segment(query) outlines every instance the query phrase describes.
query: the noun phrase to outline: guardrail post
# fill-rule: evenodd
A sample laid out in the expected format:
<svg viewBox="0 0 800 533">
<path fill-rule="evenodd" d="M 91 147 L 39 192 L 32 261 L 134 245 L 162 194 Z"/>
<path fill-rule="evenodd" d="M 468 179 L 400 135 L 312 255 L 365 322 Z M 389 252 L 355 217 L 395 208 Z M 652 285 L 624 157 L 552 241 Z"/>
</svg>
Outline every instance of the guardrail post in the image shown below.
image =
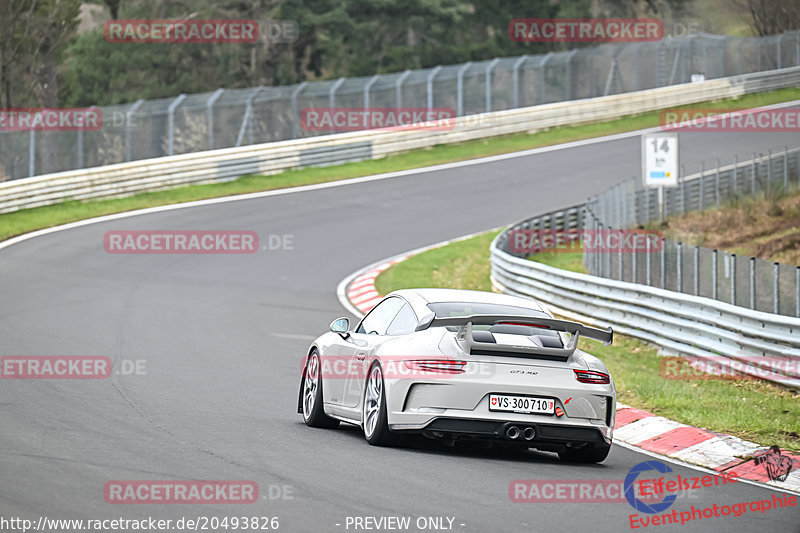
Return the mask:
<svg viewBox="0 0 800 533">
<path fill-rule="evenodd" d="M 720 207 L 720 161 L 718 157 L 716 160 L 715 184 L 715 195 L 716 207 Z"/>
<path fill-rule="evenodd" d="M 411 72 L 410 70 L 406 70 L 395 82 L 396 92 L 396 108 L 398 109 L 402 107 L 402 84 L 405 79 L 409 76 Z"/>
<path fill-rule="evenodd" d="M 796 58 L 797 66 L 800 66 L 800 33 L 796 33 Z"/>
<path fill-rule="evenodd" d="M 467 62 L 458 70 L 457 75 L 457 115 L 462 117 L 463 113 L 463 76 L 466 70 L 471 66 L 472 62 Z"/>
<path fill-rule="evenodd" d="M 705 41 L 701 41 L 701 53 L 703 65 L 703 74 L 706 79 L 710 79 L 710 76 L 708 75 L 707 54 L 707 47 Z"/>
<path fill-rule="evenodd" d="M 631 260 L 632 269 L 632 273 L 631 277 L 632 283 L 637 283 L 637 252 L 634 247 L 634 249 L 631 255 L 632 261 Z"/>
<path fill-rule="evenodd" d="M 539 83 L 539 97 L 537 100 L 539 104 L 543 104 L 545 100 L 546 91 L 545 76 L 545 67 L 547 63 L 551 58 L 553 56 L 553 52 L 549 52 L 541 61 L 538 66 L 540 72 Z"/>
<path fill-rule="evenodd" d="M 84 132 L 83 127 L 79 127 L 77 133 L 77 169 L 83 169 L 84 163 Z M 89 109 L 96 109 L 96 106 L 92 105 Z"/>
<path fill-rule="evenodd" d="M 35 129 L 32 128 L 29 133 L 29 169 L 28 176 L 31 177 L 35 175 L 35 150 L 36 142 Z"/>
<path fill-rule="evenodd" d="M 291 94 L 292 123 L 292 138 L 294 139 L 298 138 L 299 132 L 299 124 L 300 120 L 299 111 L 297 103 L 297 98 L 300 92 L 304 89 L 307 84 L 308 83 L 304 81 L 295 87 Z"/>
<path fill-rule="evenodd" d="M 778 34 L 776 38 L 776 48 L 777 64 L 777 68 L 780 69 L 782 68 L 782 57 L 781 42 L 783 35 L 784 34 Z"/>
<path fill-rule="evenodd" d="M 84 146 L 83 131 L 83 127 L 78 127 L 77 133 L 76 152 L 76 169 L 83 169 L 83 152 Z"/>
<path fill-rule="evenodd" d="M 738 47 L 738 51 L 737 55 L 738 59 L 738 74 L 743 74 L 742 59 L 742 48 L 745 42 L 745 38 L 740 38 L 740 43 Z"/>
<path fill-rule="evenodd" d="M 174 155 L 174 138 L 175 134 L 174 119 L 174 113 L 177 108 L 182 102 L 186 98 L 186 94 L 180 94 L 170 105 L 168 108 L 168 155 Z"/>
<path fill-rule="evenodd" d="M 734 156 L 735 161 L 734 162 L 733 174 L 731 190 L 731 195 L 734 196 L 737 194 L 737 189 L 738 169 L 739 163 L 738 158 L 738 154 Z"/>
<path fill-rule="evenodd" d="M 771 191 L 773 178 L 773 170 L 772 168 L 773 164 L 772 149 L 768 149 L 768 156 L 767 160 L 768 164 L 767 175 L 767 192 Z"/>
<path fill-rule="evenodd" d="M 595 274 L 602 277 L 603 269 L 603 255 L 595 251 L 593 254 L 595 258 Z M 596 217 L 593 217 L 593 227 L 595 231 L 600 231 L 601 226 L 599 222 Z"/>
<path fill-rule="evenodd" d="M 332 118 L 334 116 L 335 98 L 335 93 L 338 88 L 343 84 L 346 78 L 341 76 L 331 87 L 329 91 L 329 109 Z M 336 131 L 332 121 L 331 133 Z"/>
<path fill-rule="evenodd" d="M 800 32 L 796 32 L 795 36 L 796 40 L 796 60 L 797 66 L 800 66 Z"/>
<path fill-rule="evenodd" d="M 646 262 L 646 282 L 647 286 L 651 286 L 651 249 L 650 240 L 649 236 L 645 240 L 646 250 L 646 254 L 645 258 Z"/>
<path fill-rule="evenodd" d="M 573 99 L 572 81 L 573 75 L 573 69 L 572 60 L 575 55 L 578 51 L 578 49 L 573 49 L 569 54 L 565 63 L 566 67 L 566 79 L 565 83 L 566 91 L 565 100 L 569 101 Z"/>
<path fill-rule="evenodd" d="M 682 242 L 678 242 L 677 245 L 676 267 L 677 283 L 677 292 L 682 293 Z"/>
<path fill-rule="evenodd" d="M 756 162 L 756 155 L 753 151 L 753 156 L 751 162 L 751 194 L 755 195 L 756 191 L 756 169 L 757 171 Z"/>
<path fill-rule="evenodd" d="M 731 267 L 730 269 L 731 277 L 731 304 L 736 306 L 736 254 L 730 254 L 729 258 Z"/>
<path fill-rule="evenodd" d="M 626 208 L 625 203 L 625 183 L 619 183 L 617 187 L 616 202 L 616 212 L 617 216 L 616 220 L 616 224 L 617 229 L 622 229 L 625 225 L 625 212 Z"/>
<path fill-rule="evenodd" d="M 593 270 L 592 275 L 596 276 L 600 276 L 600 256 L 594 251 L 590 256 L 592 260 L 592 268 Z M 590 212 L 591 216 L 589 220 L 589 228 L 594 232 L 595 236 L 597 232 L 597 220 L 594 216 L 594 212 Z"/>
<path fill-rule="evenodd" d="M 131 126 L 133 113 L 144 103 L 144 99 L 140 99 L 136 101 L 126 113 L 125 146 L 126 144 L 126 156 L 125 161 L 132 161 L 132 141 Z"/>
<path fill-rule="evenodd" d="M 755 309 L 755 296 L 756 298 L 755 289 L 755 258 L 750 256 L 749 261 L 749 268 L 750 302 L 750 309 Z"/>
<path fill-rule="evenodd" d="M 701 164 L 701 171 L 699 181 L 699 209 L 701 212 L 704 208 L 704 194 L 705 186 L 704 188 L 705 182 L 705 164 L 704 160 Z"/>
<path fill-rule="evenodd" d="M 436 75 L 442 69 L 442 65 L 438 65 L 430 72 L 428 76 L 426 81 L 427 89 L 427 107 L 429 111 L 433 108 L 433 80 Z"/>
<path fill-rule="evenodd" d="M 252 112 L 252 102 L 259 92 L 265 87 L 259 85 L 248 97 L 246 101 L 246 110 L 237 137 L 235 145 L 237 147 L 243 146 L 242 145 L 244 138 L 245 131 L 250 129 L 249 128 Z M 252 135 L 250 135 L 250 139 L 252 142 Z"/>
<path fill-rule="evenodd" d="M 207 146 L 209 150 L 214 149 L 214 133 L 213 106 L 218 98 L 224 93 L 224 89 L 220 88 L 215 91 L 206 103 L 207 137 Z"/>
<path fill-rule="evenodd" d="M 669 79 L 667 85 L 675 85 L 674 81 L 676 76 L 678 67 L 680 62 L 681 55 L 684 47 L 689 40 L 684 40 L 686 41 L 682 41 L 676 49 L 676 51 Z"/>
<path fill-rule="evenodd" d="M 757 42 L 756 64 L 756 72 L 761 72 L 761 53 L 762 43 L 761 39 L 757 39 L 756 44 Z"/>
<path fill-rule="evenodd" d="M 493 70 L 500 59 L 499 58 L 495 58 L 487 65 L 485 73 L 485 110 L 487 113 L 491 111 L 491 92 L 492 88 L 491 79 L 491 75 Z"/>
<path fill-rule="evenodd" d="M 694 291 L 694 296 L 699 296 L 699 246 L 694 246 L 693 261 Z"/>
<path fill-rule="evenodd" d="M 688 187 L 683 177 L 686 176 L 685 165 L 681 165 L 681 177 L 679 186 L 680 190 L 681 200 L 681 215 L 686 215 L 686 191 Z"/>
<path fill-rule="evenodd" d="M 611 86 L 613 82 L 614 74 L 616 70 L 617 66 L 616 49 L 612 57 L 612 60 L 607 77 L 605 86 L 603 96 L 608 96 Z"/>
<path fill-rule="evenodd" d="M 515 62 L 513 66 L 512 76 L 513 90 L 513 107 L 518 109 L 519 105 L 519 68 L 529 56 L 526 54 L 521 56 Z"/>
<path fill-rule="evenodd" d="M 780 309 L 779 300 L 779 276 L 780 264 L 776 261 L 773 266 L 773 314 L 779 314 L 779 307 Z"/>
<path fill-rule="evenodd" d="M 800 319 L 800 266 L 797 266 L 795 272 L 795 300 L 796 298 L 795 307 L 795 316 Z"/>
<path fill-rule="evenodd" d="M 725 69 L 725 58 L 727 47 L 727 43 L 729 39 L 729 36 L 724 36 L 722 40 L 721 44 L 718 45 L 720 53 L 719 56 L 719 63 L 721 67 L 719 79 L 727 76 Z"/>
<path fill-rule="evenodd" d="M 600 255 L 600 276 L 606 278 L 611 278 L 611 254 L 601 252 L 597 254 Z M 597 226 L 601 236 L 604 230 L 606 226 L 602 223 L 598 223 Z"/>
<path fill-rule="evenodd" d="M 783 177 L 784 193 L 788 193 L 788 146 L 784 148 L 783 159 Z"/>
<path fill-rule="evenodd" d="M 714 249 L 712 252 L 712 299 L 717 300 L 718 298 L 718 250 Z"/>
<path fill-rule="evenodd" d="M 666 289 L 665 274 L 665 241 L 664 237 L 661 240 L 660 264 L 661 289 Z"/>
<path fill-rule="evenodd" d="M 363 92 L 364 94 L 364 108 L 368 110 L 370 107 L 370 90 L 373 84 L 379 79 L 379 75 L 376 74 L 365 84 Z"/>
<path fill-rule="evenodd" d="M 635 58 L 635 74 L 636 86 L 635 91 L 643 90 L 643 85 L 641 79 L 641 73 L 644 69 L 642 67 L 642 46 L 647 43 L 641 42 L 633 45 Z"/>
</svg>

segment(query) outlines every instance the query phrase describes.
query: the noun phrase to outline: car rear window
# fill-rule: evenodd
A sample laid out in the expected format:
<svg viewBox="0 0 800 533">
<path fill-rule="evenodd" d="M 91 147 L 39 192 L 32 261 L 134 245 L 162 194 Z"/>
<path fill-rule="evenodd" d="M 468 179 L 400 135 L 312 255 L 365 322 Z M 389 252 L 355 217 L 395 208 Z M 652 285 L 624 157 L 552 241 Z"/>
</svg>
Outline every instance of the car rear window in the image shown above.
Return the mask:
<svg viewBox="0 0 800 533">
<path fill-rule="evenodd" d="M 439 302 L 427 304 L 427 307 L 434 312 L 436 318 L 469 316 L 472 315 L 513 315 L 549 318 L 547 314 L 541 311 L 528 308 L 498 304 L 469 302 Z"/>
</svg>

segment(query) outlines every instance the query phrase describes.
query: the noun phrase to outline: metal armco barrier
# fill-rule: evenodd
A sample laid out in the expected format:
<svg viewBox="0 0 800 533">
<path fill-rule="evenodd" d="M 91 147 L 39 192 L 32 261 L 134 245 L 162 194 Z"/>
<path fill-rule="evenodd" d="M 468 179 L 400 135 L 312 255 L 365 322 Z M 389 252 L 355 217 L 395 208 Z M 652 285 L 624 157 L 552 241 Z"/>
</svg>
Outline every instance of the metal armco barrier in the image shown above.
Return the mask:
<svg viewBox="0 0 800 533">
<path fill-rule="evenodd" d="M 537 131 L 545 128 L 612 119 L 627 115 L 717 99 L 736 97 L 744 94 L 800 85 L 800 66 L 784 69 L 622 94 L 458 117 L 452 129 L 445 131 L 368 131 L 339 134 L 149 159 L 9 181 L 0 184 L 0 213 L 52 204 L 67 199 L 81 200 L 90 198 L 119 197 L 141 192 L 159 190 L 191 183 L 206 183 L 229 180 L 248 174 L 271 174 L 290 169 L 378 158 L 415 149 L 513 133 Z"/>
<path fill-rule="evenodd" d="M 510 230 L 541 229 L 555 230 L 584 228 L 585 205 L 578 206 L 538 216 L 515 224 L 499 234 L 490 246 L 492 286 L 504 293 L 533 298 L 542 302 L 557 314 L 600 325 L 612 324 L 616 331 L 656 344 L 665 352 L 686 355 L 709 361 L 719 361 L 721 357 L 736 361 L 744 373 L 800 391 L 800 371 L 790 366 L 766 372 L 750 364 L 749 358 L 758 356 L 795 364 L 800 360 L 800 319 L 755 311 L 710 299 L 643 285 L 562 270 L 509 254 L 508 238 Z"/>
</svg>

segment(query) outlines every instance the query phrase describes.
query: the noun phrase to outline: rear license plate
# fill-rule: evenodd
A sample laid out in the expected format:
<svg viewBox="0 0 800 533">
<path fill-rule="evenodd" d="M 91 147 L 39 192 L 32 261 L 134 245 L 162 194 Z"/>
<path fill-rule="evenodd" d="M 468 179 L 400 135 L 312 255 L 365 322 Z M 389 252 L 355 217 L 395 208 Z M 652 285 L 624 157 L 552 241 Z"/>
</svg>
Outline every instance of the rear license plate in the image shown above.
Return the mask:
<svg viewBox="0 0 800 533">
<path fill-rule="evenodd" d="M 501 411 L 522 413 L 529 414 L 554 414 L 554 399 L 550 398 L 539 398 L 524 396 L 500 395 L 489 395 L 489 411 Z"/>
</svg>

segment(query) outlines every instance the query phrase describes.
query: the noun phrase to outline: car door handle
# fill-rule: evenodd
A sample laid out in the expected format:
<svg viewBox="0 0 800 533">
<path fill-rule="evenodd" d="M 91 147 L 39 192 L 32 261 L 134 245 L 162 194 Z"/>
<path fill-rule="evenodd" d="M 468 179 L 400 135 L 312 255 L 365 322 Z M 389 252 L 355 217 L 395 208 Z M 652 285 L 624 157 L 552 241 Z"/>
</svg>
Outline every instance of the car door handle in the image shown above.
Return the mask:
<svg viewBox="0 0 800 533">
<path fill-rule="evenodd" d="M 362 361 L 366 358 L 366 354 L 364 353 L 356 353 L 356 358 L 358 361 Z"/>
</svg>

